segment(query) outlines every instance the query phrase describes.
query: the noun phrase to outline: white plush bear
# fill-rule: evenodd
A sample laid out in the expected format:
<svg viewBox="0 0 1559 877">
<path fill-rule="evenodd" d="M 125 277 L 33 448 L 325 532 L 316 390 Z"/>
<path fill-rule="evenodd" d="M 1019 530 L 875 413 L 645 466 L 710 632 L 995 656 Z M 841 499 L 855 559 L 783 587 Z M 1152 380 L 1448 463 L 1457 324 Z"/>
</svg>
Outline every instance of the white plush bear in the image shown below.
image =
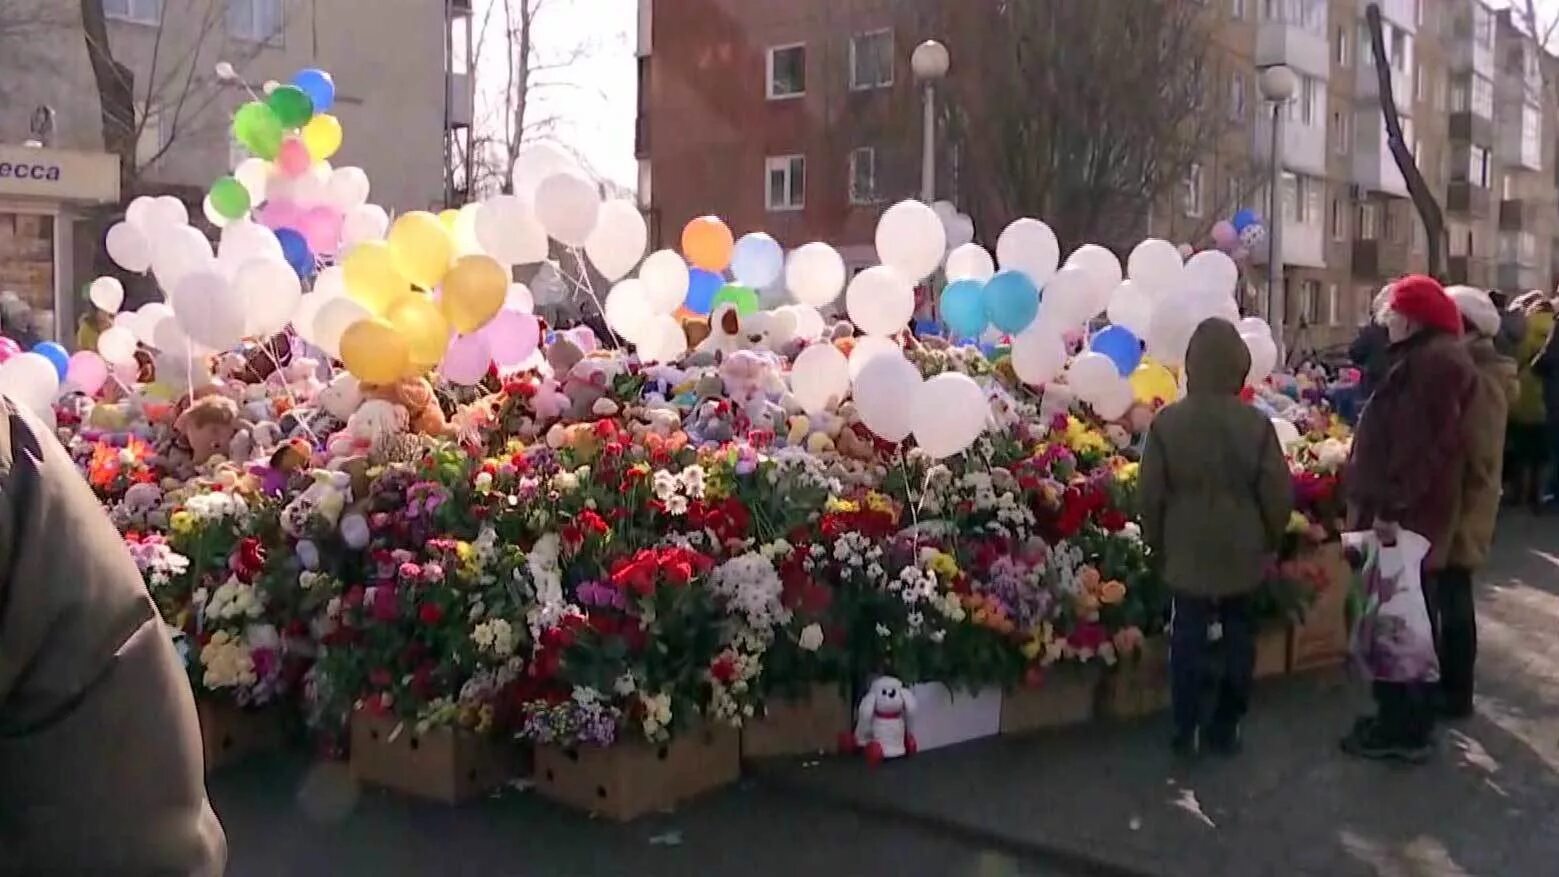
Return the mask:
<svg viewBox="0 0 1559 877">
<path fill-rule="evenodd" d="M 730 303 L 723 303 L 713 309 L 709 316 L 710 334 L 700 343 L 695 352 L 728 355 L 746 347 L 742 342 L 742 328 L 741 317 L 735 305 Z"/>
<path fill-rule="evenodd" d="M 780 353 L 797 335 L 797 321 L 793 311 L 773 311 L 763 311 L 739 317 L 741 339 L 744 347 Z"/>
<path fill-rule="evenodd" d="M 913 733 L 913 720 L 917 705 L 912 692 L 896 677 L 884 676 L 876 679 L 858 707 L 853 746 L 863 750 L 869 763 L 875 764 L 885 759 L 892 759 L 914 754 L 918 748 Z"/>
<path fill-rule="evenodd" d="M 369 399 L 361 404 L 347 420 L 346 427 L 331 438 L 327 446 L 328 455 L 333 461 L 349 457 L 370 455 L 383 448 L 389 439 L 408 430 L 409 416 L 403 407 L 385 400 Z"/>
<path fill-rule="evenodd" d="M 318 406 L 338 420 L 347 421 L 363 402 L 358 379 L 349 373 L 342 372 L 318 393 L 317 402 Z"/>
<path fill-rule="evenodd" d="M 281 524 L 284 531 L 295 538 L 302 537 L 315 522 L 332 529 L 336 526 L 349 499 L 351 479 L 349 473 L 322 469 L 312 470 L 313 483 L 286 506 L 282 511 Z"/>
</svg>

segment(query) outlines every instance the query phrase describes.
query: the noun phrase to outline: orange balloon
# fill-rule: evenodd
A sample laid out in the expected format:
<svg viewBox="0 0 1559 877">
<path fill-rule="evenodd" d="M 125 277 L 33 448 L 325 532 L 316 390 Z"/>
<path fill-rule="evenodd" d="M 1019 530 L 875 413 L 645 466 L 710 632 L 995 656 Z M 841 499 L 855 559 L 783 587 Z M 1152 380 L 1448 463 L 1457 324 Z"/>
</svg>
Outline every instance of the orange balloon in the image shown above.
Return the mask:
<svg viewBox="0 0 1559 877">
<path fill-rule="evenodd" d="M 692 220 L 685 226 L 682 236 L 682 249 L 684 255 L 693 266 L 712 272 L 719 272 L 728 267 L 731 261 L 734 245 L 733 233 L 722 220 L 714 216 L 703 216 Z"/>
</svg>

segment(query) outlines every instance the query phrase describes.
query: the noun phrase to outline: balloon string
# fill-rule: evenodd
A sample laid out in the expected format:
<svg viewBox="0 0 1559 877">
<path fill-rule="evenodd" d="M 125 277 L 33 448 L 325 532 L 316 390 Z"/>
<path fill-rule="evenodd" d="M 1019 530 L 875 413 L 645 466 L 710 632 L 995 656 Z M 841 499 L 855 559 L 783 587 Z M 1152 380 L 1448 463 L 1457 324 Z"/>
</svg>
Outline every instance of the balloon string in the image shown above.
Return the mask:
<svg viewBox="0 0 1559 877">
<path fill-rule="evenodd" d="M 297 412 L 301 407 L 297 398 L 292 391 L 288 377 L 283 372 L 282 366 L 270 347 L 268 343 L 262 342 L 259 347 L 276 367 L 275 374 L 280 376 L 283 390 L 287 395 L 292 411 Z M 304 419 L 295 416 L 299 425 L 303 428 L 315 445 L 319 445 L 319 438 Z"/>
<path fill-rule="evenodd" d="M 611 336 L 615 344 L 619 346 L 624 346 L 624 339 L 617 334 L 607 318 L 604 307 L 593 289 L 593 283 L 589 277 L 588 269 L 583 256 L 578 249 L 571 247 L 569 250 L 579 267 L 580 276 L 576 279 L 561 271 L 559 272 L 564 278 L 573 281 L 576 291 L 582 289 L 596 306 L 602 320 L 603 325 Z"/>
</svg>

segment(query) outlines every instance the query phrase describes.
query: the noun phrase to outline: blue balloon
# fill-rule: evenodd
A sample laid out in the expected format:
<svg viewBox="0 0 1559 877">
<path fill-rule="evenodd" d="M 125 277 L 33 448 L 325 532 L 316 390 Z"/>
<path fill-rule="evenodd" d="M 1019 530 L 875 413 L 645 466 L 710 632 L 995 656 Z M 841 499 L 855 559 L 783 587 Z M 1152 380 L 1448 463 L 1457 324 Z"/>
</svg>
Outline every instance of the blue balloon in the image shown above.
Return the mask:
<svg viewBox="0 0 1559 877">
<path fill-rule="evenodd" d="M 293 228 L 280 228 L 275 233 L 287 262 L 300 277 L 306 279 L 315 273 L 315 258 L 304 236 Z"/>
<path fill-rule="evenodd" d="M 764 232 L 746 234 L 736 242 L 732 255 L 731 272 L 739 284 L 755 290 L 760 290 L 768 287 L 778 280 L 783 269 L 784 255 L 782 247 L 774 238 Z"/>
<path fill-rule="evenodd" d="M 336 91 L 332 76 L 326 71 L 316 68 L 309 68 L 301 71 L 295 76 L 292 84 L 296 86 L 310 98 L 316 113 L 328 111 L 333 105 L 336 95 Z"/>
<path fill-rule="evenodd" d="M 49 360 L 56 370 L 60 381 L 65 380 L 69 367 L 69 354 L 61 344 L 51 341 L 46 341 L 36 344 L 31 351 L 38 354 Z"/>
<path fill-rule="evenodd" d="M 1135 334 L 1123 326 L 1113 325 L 1093 336 L 1090 345 L 1090 349 L 1109 358 L 1123 377 L 1128 376 L 1137 369 L 1143 358 L 1142 344 Z"/>
<path fill-rule="evenodd" d="M 689 286 L 685 306 L 691 311 L 698 314 L 707 314 L 711 311 L 715 296 L 725 284 L 723 277 L 716 273 L 693 267 L 689 273 Z"/>
<path fill-rule="evenodd" d="M 977 337 L 985 330 L 988 321 L 982 287 L 978 281 L 962 280 L 948 284 L 942 292 L 939 300 L 941 318 L 949 328 L 950 334 L 956 337 Z"/>
<path fill-rule="evenodd" d="M 1002 271 L 985 283 L 983 291 L 984 305 L 990 322 L 1005 333 L 1014 334 L 1021 332 L 1031 324 L 1037 315 L 1040 301 L 1039 293 L 1032 280 L 1027 274 L 1017 271 Z"/>
<path fill-rule="evenodd" d="M 1237 231 L 1242 231 L 1247 227 L 1259 221 L 1255 211 L 1247 208 L 1239 211 L 1233 216 L 1231 223 Z"/>
</svg>

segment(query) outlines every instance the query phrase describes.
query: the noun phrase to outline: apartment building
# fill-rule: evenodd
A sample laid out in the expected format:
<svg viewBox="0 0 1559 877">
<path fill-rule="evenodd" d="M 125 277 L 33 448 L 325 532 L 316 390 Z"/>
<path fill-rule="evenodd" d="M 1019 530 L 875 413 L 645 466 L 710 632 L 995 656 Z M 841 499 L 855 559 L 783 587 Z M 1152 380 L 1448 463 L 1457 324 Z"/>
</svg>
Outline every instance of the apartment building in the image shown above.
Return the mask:
<svg viewBox="0 0 1559 877">
<path fill-rule="evenodd" d="M 198 218 L 203 190 L 242 156 L 229 134 L 230 114 L 272 80 L 285 81 L 303 67 L 331 70 L 339 91 L 335 108 L 347 135 L 334 164 L 363 166 L 373 183 L 372 199 L 397 211 L 442 206 L 447 197 L 454 144 L 472 123 L 472 72 L 463 49 L 472 0 L 102 0 L 113 54 L 133 73 L 142 134 L 136 145 L 136 180 L 121 180 L 118 158 L 103 153 L 98 89 L 89 63 L 79 5 L 58 0 L 7 0 L 2 14 L 27 23 L 24 37 L 0 47 L 0 288 L 13 291 L 31 306 L 46 334 L 68 335 L 78 290 L 102 264 L 100 242 L 82 219 L 144 192 L 171 193 L 183 198 Z M 234 65 L 241 81 L 222 81 L 215 72 L 222 60 Z"/>
<path fill-rule="evenodd" d="M 713 210 L 741 229 L 765 228 L 791 247 L 816 238 L 838 244 L 853 268 L 872 264 L 872 230 L 884 204 L 918 194 L 919 126 L 877 127 L 869 139 L 860 134 L 917 97 L 908 55 L 929 33 L 915 28 L 903 8 L 951 0 L 755 3 L 734 0 L 641 0 L 639 31 L 639 123 L 640 195 L 658 242 L 673 242 L 686 220 Z M 1279 204 L 1284 220 L 1281 260 L 1292 345 L 1325 348 L 1350 339 L 1379 287 L 1394 276 L 1427 269 L 1427 238 L 1387 141 L 1378 74 L 1364 17 L 1368 0 L 1201 0 L 1213 25 L 1211 102 L 1230 118 L 1230 133 L 1144 221 L 1143 232 L 1204 245 L 1211 223 L 1245 206 L 1269 213 L 1273 107 L 1259 94 L 1259 71 L 1283 63 L 1298 75 L 1298 93 L 1282 107 Z M 1556 118 L 1541 85 L 1555 59 L 1535 53 L 1513 14 L 1474 0 L 1379 0 L 1392 92 L 1410 151 L 1446 214 L 1449 280 L 1515 291 L 1553 285 L 1559 252 L 1559 170 L 1555 163 Z M 1259 307 L 1266 295 L 1267 253 L 1257 251 L 1243 267 L 1251 306 Z M 938 154 L 939 196 L 957 201 L 956 156 Z M 981 58 L 963 53 L 952 58 L 952 76 L 979 76 Z"/>
</svg>

